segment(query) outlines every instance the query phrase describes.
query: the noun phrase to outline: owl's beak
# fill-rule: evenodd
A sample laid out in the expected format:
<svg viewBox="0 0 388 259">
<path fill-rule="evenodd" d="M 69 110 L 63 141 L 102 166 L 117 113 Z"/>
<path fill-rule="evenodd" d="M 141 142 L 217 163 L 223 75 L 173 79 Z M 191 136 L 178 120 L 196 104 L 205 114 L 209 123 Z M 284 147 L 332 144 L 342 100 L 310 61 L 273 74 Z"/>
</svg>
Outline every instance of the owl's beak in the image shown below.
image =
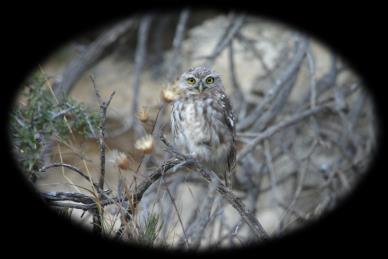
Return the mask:
<svg viewBox="0 0 388 259">
<path fill-rule="evenodd" d="M 201 82 L 200 83 L 197 88 L 200 93 L 202 93 L 204 89 L 208 88 Z"/>
</svg>

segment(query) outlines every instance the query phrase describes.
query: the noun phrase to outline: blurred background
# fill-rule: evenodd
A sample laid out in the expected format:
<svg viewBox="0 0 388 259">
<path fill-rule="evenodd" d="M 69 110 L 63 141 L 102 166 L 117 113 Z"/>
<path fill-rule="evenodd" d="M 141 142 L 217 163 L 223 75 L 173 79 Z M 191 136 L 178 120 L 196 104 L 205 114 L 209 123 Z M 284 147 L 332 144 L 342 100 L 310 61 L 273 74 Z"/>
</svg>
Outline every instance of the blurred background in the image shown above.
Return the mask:
<svg viewBox="0 0 388 259">
<path fill-rule="evenodd" d="M 317 40 L 282 24 L 236 12 L 223 13 L 212 10 L 193 10 L 185 9 L 180 11 L 142 14 L 89 31 L 65 45 L 38 67 L 27 80 L 16 102 L 10 131 L 14 144 L 15 155 L 26 174 L 46 201 L 63 215 L 92 230 L 117 239 L 158 246 L 199 248 L 239 246 L 255 240 L 255 236 L 236 210 L 197 173 L 181 169 L 150 184 L 138 199 L 131 196 L 171 156 L 166 153 L 157 133 L 162 132 L 170 140 L 170 104 L 163 96 L 182 72 L 193 66 L 206 65 L 220 73 L 237 117 L 237 167 L 233 192 L 256 217 L 270 237 L 276 237 L 304 225 L 331 210 L 353 189 L 366 170 L 374 150 L 377 131 L 372 101 L 361 80 L 340 56 Z M 103 100 L 108 100 L 111 93 L 115 91 L 104 118 L 93 84 L 97 88 Z M 100 160 L 105 160 L 104 190 L 99 190 L 89 181 L 88 177 L 96 183 L 101 179 Z M 99 125 L 105 121 L 105 159 L 101 155 L 100 132 Z M 152 145 L 150 153 L 143 147 Z M 92 210 L 89 204 L 99 204 Z M 95 214 L 102 215 L 99 222 Z M 150 140 L 142 138 L 151 134 Z M 83 175 L 74 172 L 77 168 Z"/>
</svg>

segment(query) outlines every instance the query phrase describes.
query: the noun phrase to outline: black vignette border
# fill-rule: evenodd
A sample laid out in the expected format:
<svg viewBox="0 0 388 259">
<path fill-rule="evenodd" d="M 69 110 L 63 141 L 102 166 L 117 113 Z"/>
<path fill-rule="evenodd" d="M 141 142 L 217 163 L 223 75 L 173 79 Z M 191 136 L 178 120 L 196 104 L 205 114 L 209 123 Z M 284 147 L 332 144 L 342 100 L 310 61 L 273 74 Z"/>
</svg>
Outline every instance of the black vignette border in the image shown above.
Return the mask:
<svg viewBox="0 0 388 259">
<path fill-rule="evenodd" d="M 376 246 L 381 246 L 382 241 L 376 236 L 384 224 L 382 216 L 382 197 L 384 168 L 382 159 L 385 154 L 385 138 L 383 134 L 385 127 L 385 117 L 383 112 L 385 80 L 380 61 L 385 61 L 382 34 L 382 15 L 379 7 L 364 4 L 340 7 L 338 3 L 334 5 L 319 3 L 308 9 L 303 6 L 270 6 L 253 2 L 225 3 L 215 2 L 211 4 L 189 2 L 184 4 L 194 8 L 205 7 L 220 7 L 225 10 L 232 8 L 283 22 L 294 28 L 312 35 L 342 55 L 364 80 L 375 101 L 377 115 L 379 119 L 379 130 L 378 149 L 374 161 L 369 168 L 369 172 L 343 205 L 320 222 L 287 237 L 264 246 L 250 247 L 242 251 L 230 251 L 230 255 L 244 253 L 276 255 L 285 251 L 297 255 L 301 253 L 300 249 L 305 248 L 320 254 L 345 253 L 356 253 L 358 249 L 366 250 L 372 253 L 377 251 Z M 18 86 L 33 67 L 48 56 L 53 50 L 79 33 L 100 25 L 149 8 L 155 9 L 176 8 L 180 3 L 170 1 L 165 4 L 157 3 L 146 3 L 124 8 L 117 7 L 98 8 L 91 6 L 52 7 L 48 6 L 22 9 L 10 6 L 11 16 L 3 19 L 2 24 L 5 29 L 3 44 L 5 57 L 3 61 L 6 81 L 3 86 L 0 98 L 2 126 L 1 135 L 3 146 L 1 152 L 3 176 L 8 183 L 2 189 L 5 200 L 4 208 L 7 225 L 4 235 L 8 237 L 7 242 L 20 245 L 28 250 L 35 251 L 43 246 L 71 255 L 74 251 L 64 251 L 63 246 L 70 246 L 78 251 L 90 252 L 88 244 L 94 247 L 104 245 L 104 249 L 96 249 L 94 252 L 110 254 L 110 248 L 127 253 L 126 249 L 90 236 L 84 232 L 75 234 L 76 229 L 58 219 L 38 198 L 18 172 L 10 152 L 10 145 L 5 127 L 9 109 Z M 137 252 L 152 253 L 151 251 L 136 250 Z M 47 227 L 54 225 L 58 228 Z"/>
</svg>

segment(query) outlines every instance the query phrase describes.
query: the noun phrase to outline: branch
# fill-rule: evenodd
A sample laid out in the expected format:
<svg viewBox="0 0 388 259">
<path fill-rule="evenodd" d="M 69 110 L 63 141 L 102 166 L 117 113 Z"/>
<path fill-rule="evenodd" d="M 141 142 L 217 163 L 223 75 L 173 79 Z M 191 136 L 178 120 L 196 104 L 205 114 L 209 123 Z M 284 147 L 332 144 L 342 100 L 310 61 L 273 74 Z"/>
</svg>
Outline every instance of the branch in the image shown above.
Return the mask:
<svg viewBox="0 0 388 259">
<path fill-rule="evenodd" d="M 144 194 L 152 184 L 159 180 L 161 176 L 166 174 L 172 168 L 180 164 L 181 164 L 181 160 L 173 159 L 164 162 L 158 169 L 149 176 L 137 187 L 137 191 L 131 195 L 131 200 L 133 199 L 135 205 L 139 203 L 142 198 Z M 64 204 L 60 205 L 56 204 L 52 204 L 50 205 L 72 208 L 80 209 L 85 210 L 92 210 L 96 209 L 100 206 L 103 207 L 120 202 L 128 201 L 128 197 L 126 196 L 123 198 L 115 197 L 111 198 L 104 196 L 100 198 L 98 205 L 96 202 L 89 204 L 78 205 L 72 206 L 75 204 Z M 41 195 L 45 196 L 49 195 L 49 193 L 41 193 Z"/>
<path fill-rule="evenodd" d="M 201 202 L 201 206 L 198 215 L 196 215 L 196 219 L 190 226 L 190 232 L 188 235 L 192 237 L 192 246 L 194 249 L 199 247 L 202 239 L 207 226 L 209 223 L 211 219 L 211 213 L 214 202 L 215 204 L 216 194 L 216 188 L 215 190 L 216 185 L 214 184 L 209 184 L 209 186 L 206 197 L 204 198 L 206 199 Z"/>
<path fill-rule="evenodd" d="M 39 171 L 41 172 L 45 172 L 47 169 L 57 167 L 64 167 L 69 169 L 75 172 L 91 183 L 93 184 L 96 189 L 99 189 L 99 186 L 93 182 L 93 181 L 90 177 L 85 174 L 79 169 L 76 167 L 69 164 L 61 163 L 53 163 L 46 166 L 43 166 Z"/>
<path fill-rule="evenodd" d="M 310 84 L 310 104 L 311 108 L 314 108 L 316 104 L 317 95 L 316 86 L 316 79 L 315 72 L 316 74 L 315 67 L 315 62 L 312 54 L 311 47 L 309 47 L 307 51 L 306 56 L 308 63 L 309 72 Z"/>
<path fill-rule="evenodd" d="M 100 190 L 103 190 L 104 185 L 105 173 L 105 145 L 104 141 L 105 135 L 105 129 L 106 115 L 107 109 L 115 93 L 115 91 L 112 92 L 108 100 L 107 101 L 103 101 L 98 90 L 97 90 L 94 79 L 91 75 L 90 77 L 93 86 L 99 103 L 100 109 L 100 113 L 101 119 L 99 127 L 100 131 L 99 130 L 99 135 L 100 157 L 100 177 L 98 187 L 99 185 Z"/>
<path fill-rule="evenodd" d="M 148 35 L 152 19 L 152 15 L 146 15 L 141 19 L 138 33 L 137 42 L 135 55 L 135 59 L 133 73 L 132 87 L 133 91 L 132 106 L 131 113 L 132 111 L 132 121 L 131 126 L 134 126 L 136 116 L 135 116 L 138 111 L 138 105 L 140 90 L 140 79 L 144 65 L 147 53 L 146 52 L 147 43 L 148 39 Z"/>
<path fill-rule="evenodd" d="M 336 82 L 338 72 L 337 69 L 337 59 L 335 55 L 331 55 L 331 63 L 329 71 L 318 80 L 315 84 L 315 88 L 316 93 L 311 93 L 311 87 L 309 92 L 303 97 L 302 105 L 306 103 L 310 100 L 311 103 L 312 94 L 314 94 L 317 99 L 320 96 L 325 92 L 334 86 Z"/>
<path fill-rule="evenodd" d="M 279 96 L 281 91 L 287 92 L 292 86 L 291 82 L 301 64 L 306 52 L 306 48 L 308 44 L 307 40 L 303 38 L 298 37 L 294 56 L 287 68 L 280 77 L 279 79 L 275 80 L 274 86 L 270 89 L 268 91 L 263 101 L 243 120 L 237 124 L 237 129 L 240 131 L 248 129 L 251 125 L 257 123 L 258 119 L 262 116 L 265 110 L 268 109 L 274 99 Z M 278 98 L 277 103 L 281 102 L 283 98 Z M 264 123 L 269 121 L 269 119 L 265 119 Z M 271 106 L 274 107 L 275 105 Z"/>
<path fill-rule="evenodd" d="M 67 192 L 50 192 L 46 193 L 41 193 L 42 198 L 49 202 L 68 201 L 86 204 L 90 204 L 95 203 L 95 199 L 86 195 L 81 193 Z"/>
<path fill-rule="evenodd" d="M 181 62 L 182 57 L 181 56 L 181 51 L 182 43 L 184 38 L 184 34 L 186 30 L 188 19 L 189 19 L 190 11 L 189 9 L 185 9 L 181 11 L 173 42 L 173 57 L 171 61 L 170 68 L 167 75 L 167 79 L 169 83 L 172 82 L 179 69 Z M 162 118 L 165 111 L 166 105 L 164 101 L 160 106 L 158 112 L 152 132 L 153 136 L 160 136 Z"/>
<path fill-rule="evenodd" d="M 185 9 L 181 11 L 175 35 L 173 41 L 173 52 L 171 60 L 172 61 L 169 67 L 169 69 L 167 73 L 167 78 L 168 82 L 169 82 L 173 81 L 177 73 L 180 69 L 181 63 L 181 51 L 182 43 L 184 38 L 184 34 L 186 30 L 188 19 L 190 15 L 190 11 L 189 9 Z"/>
<path fill-rule="evenodd" d="M 264 60 L 263 56 L 261 54 L 256 47 L 256 44 L 255 46 L 256 41 L 245 36 L 240 32 L 238 32 L 237 35 L 237 40 L 244 44 L 252 53 L 259 61 L 261 64 L 266 73 L 270 78 L 272 82 L 276 82 L 275 81 L 273 77 L 271 69 L 269 67 Z"/>
<path fill-rule="evenodd" d="M 107 109 L 115 93 L 115 91 L 112 92 L 108 100 L 109 101 L 104 101 L 96 87 L 95 82 L 92 76 L 90 76 L 91 81 L 100 106 L 101 119 L 99 127 L 99 138 L 100 160 L 100 176 L 99 180 L 98 187 L 99 198 L 102 199 L 102 194 L 101 189 L 102 191 L 104 187 L 105 175 L 105 145 L 104 141 L 105 137 L 105 129 L 106 115 Z M 101 227 L 103 211 L 98 212 L 96 216 L 93 220 L 94 223 L 93 228 L 94 232 L 101 233 Z"/>
<path fill-rule="evenodd" d="M 217 190 L 221 195 L 225 199 L 235 208 L 242 218 L 248 225 L 255 234 L 258 240 L 264 240 L 268 239 L 268 235 L 262 226 L 257 219 L 245 206 L 240 199 L 235 196 L 230 189 L 225 186 L 217 176 L 214 172 L 211 171 L 204 168 L 195 161 L 192 162 L 203 178 L 210 183 L 215 182 Z"/>
<path fill-rule="evenodd" d="M 215 185 L 217 190 L 219 194 L 233 206 L 255 234 L 256 238 L 259 240 L 264 240 L 268 239 L 268 235 L 257 219 L 245 206 L 240 199 L 236 197 L 230 189 L 226 187 L 214 172 L 205 168 L 197 161 L 191 157 L 181 154 L 175 150 L 176 149 L 172 146 L 163 138 L 162 141 L 164 143 L 168 146 L 168 152 L 178 155 L 179 159 L 183 164 L 182 166 L 191 166 L 191 169 L 199 172 L 204 179 L 209 183 Z"/>
<path fill-rule="evenodd" d="M 123 134 L 132 128 L 135 129 L 138 134 L 141 128 L 138 124 L 136 119 L 136 115 L 138 111 L 139 103 L 140 87 L 141 85 L 140 80 L 147 54 L 146 50 L 148 42 L 148 36 L 152 19 L 152 15 L 148 14 L 141 17 L 139 28 L 137 34 L 137 41 L 136 45 L 134 65 L 132 75 L 132 80 L 131 84 L 132 90 L 132 98 L 131 115 L 129 121 L 125 121 L 124 126 L 111 132 L 108 136 L 109 138 L 113 138 Z"/>
<path fill-rule="evenodd" d="M 150 177 L 137 187 L 138 191 L 132 195 L 135 207 L 139 203 L 147 189 L 163 175 L 167 173 L 171 169 L 176 166 L 191 165 L 193 170 L 198 170 L 203 178 L 210 183 L 214 183 L 217 190 L 225 200 L 226 200 L 236 209 L 243 219 L 251 228 L 259 240 L 267 240 L 268 235 L 253 214 L 249 212 L 241 200 L 234 195 L 230 189 L 225 186 L 215 173 L 204 168 L 197 162 L 191 158 L 181 155 L 186 160 L 178 159 L 167 160 L 159 169 L 149 176 Z M 103 207 L 112 204 L 117 203 L 120 199 L 116 197 L 110 198 L 101 197 L 99 203 L 83 204 L 66 204 L 50 203 L 54 206 L 58 206 L 86 210 L 91 210 L 95 209 L 99 206 Z M 124 198 L 128 201 L 128 196 Z M 47 194 L 41 194 L 46 196 Z"/>
<path fill-rule="evenodd" d="M 235 104 L 239 104 L 238 105 L 235 109 L 236 113 L 237 112 L 241 111 L 243 106 L 246 102 L 245 97 L 238 80 L 235 66 L 234 53 L 233 40 L 229 45 L 228 49 L 228 53 L 230 76 L 233 88 L 233 95 L 235 102 Z"/>
<path fill-rule="evenodd" d="M 69 92 L 75 84 L 81 77 L 85 71 L 86 71 L 93 65 L 106 55 L 111 48 L 113 44 L 117 43 L 119 38 L 121 37 L 131 29 L 133 24 L 133 19 L 128 19 L 119 23 L 109 30 L 104 33 L 88 46 L 86 50 L 77 58 L 72 61 L 65 69 L 63 73 L 57 78 L 53 86 L 54 94 L 59 98 L 61 98 Z"/>
<path fill-rule="evenodd" d="M 229 46 L 229 45 L 236 35 L 240 30 L 243 25 L 245 20 L 245 16 L 244 15 L 240 15 L 235 18 L 233 18 L 229 25 L 226 29 L 224 33 L 221 37 L 219 41 L 214 49 L 210 55 L 203 58 L 207 58 L 206 65 L 210 67 L 214 62 L 215 60 L 225 48 Z"/>
<path fill-rule="evenodd" d="M 327 105 L 321 105 L 314 108 L 309 109 L 297 114 L 295 114 L 275 125 L 269 128 L 263 132 L 256 134 L 256 137 L 252 140 L 250 144 L 246 145 L 239 153 L 237 157 L 237 161 L 241 160 L 242 159 L 249 153 L 254 150 L 259 143 L 265 139 L 270 137 L 279 131 L 294 124 L 299 122 L 307 117 L 318 113 L 330 107 L 330 105 L 325 104 Z"/>
</svg>

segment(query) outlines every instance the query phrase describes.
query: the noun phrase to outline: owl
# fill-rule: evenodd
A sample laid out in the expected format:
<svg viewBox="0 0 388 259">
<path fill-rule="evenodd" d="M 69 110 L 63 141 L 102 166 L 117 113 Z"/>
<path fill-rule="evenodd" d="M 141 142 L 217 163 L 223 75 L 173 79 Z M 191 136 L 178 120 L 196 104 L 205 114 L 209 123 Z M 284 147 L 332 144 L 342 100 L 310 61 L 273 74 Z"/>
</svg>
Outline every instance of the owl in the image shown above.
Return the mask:
<svg viewBox="0 0 388 259">
<path fill-rule="evenodd" d="M 204 66 L 198 66 L 190 69 L 181 75 L 177 82 L 178 96 L 172 104 L 171 119 L 171 125 L 174 144 L 177 149 L 184 154 L 190 155 L 197 159 L 202 165 L 215 172 L 219 177 L 225 181 L 225 185 L 231 188 L 232 173 L 234 169 L 236 157 L 235 142 L 235 119 L 230 102 L 224 91 L 224 87 L 220 75 Z"/>
</svg>

